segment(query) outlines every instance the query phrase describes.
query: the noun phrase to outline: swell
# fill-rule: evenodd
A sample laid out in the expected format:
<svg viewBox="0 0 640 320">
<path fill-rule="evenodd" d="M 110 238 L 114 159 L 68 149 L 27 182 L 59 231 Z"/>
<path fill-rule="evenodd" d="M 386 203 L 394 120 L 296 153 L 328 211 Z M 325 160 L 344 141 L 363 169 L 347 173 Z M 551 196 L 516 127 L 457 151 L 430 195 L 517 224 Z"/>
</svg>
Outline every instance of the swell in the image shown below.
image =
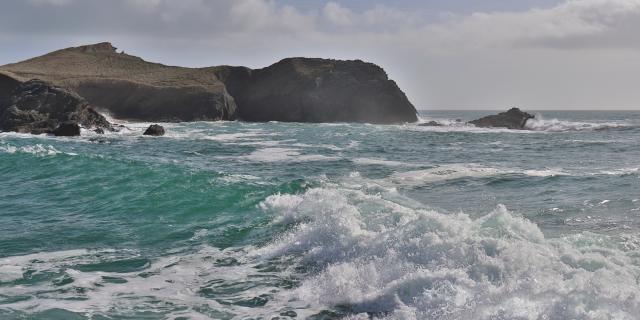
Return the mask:
<svg viewBox="0 0 640 320">
<path fill-rule="evenodd" d="M 244 239 L 248 232 L 261 223 L 261 219 L 248 219 L 254 207 L 267 196 L 279 192 L 299 192 L 307 188 L 304 180 L 262 179 L 249 175 L 219 172 L 215 170 L 196 169 L 188 163 L 178 163 L 144 155 L 122 157 L 117 148 L 111 149 L 106 145 L 99 150 L 81 144 L 69 144 L 53 140 L 48 143 L 37 140 L 26 139 L 0 143 L 0 172 L 4 181 L 0 186 L 1 217 L 3 222 L 0 226 L 0 257 L 21 253 L 56 250 L 68 248 L 97 248 L 116 245 L 124 247 L 147 248 L 151 254 L 179 245 L 188 244 L 194 233 L 206 226 L 212 232 L 207 238 L 218 247 L 226 247 Z"/>
<path fill-rule="evenodd" d="M 135 245 L 106 240 L 93 249 L 83 240 L 67 250 L 60 251 L 61 245 L 25 256 L 0 257 L 0 285 L 3 289 L 1 315 L 18 318 L 28 315 L 45 318 L 60 314 L 66 317 L 81 317 L 85 314 L 142 316 L 151 311 L 160 317 L 227 318 L 242 316 L 262 317 L 275 314 L 295 315 L 301 318 L 315 316 L 436 319 L 538 319 L 542 317 L 592 319 L 631 319 L 640 310 L 639 267 L 636 257 L 640 252 L 640 241 L 634 233 L 611 236 L 583 233 L 547 238 L 536 224 L 501 206 L 490 212 L 442 212 L 403 196 L 391 187 L 369 191 L 367 179 L 351 176 L 342 181 L 323 181 L 310 188 L 302 182 L 268 188 L 254 201 L 242 204 L 243 209 L 230 214 L 224 207 L 194 215 L 183 212 L 173 215 L 184 203 L 173 207 L 163 193 L 152 199 L 150 207 L 160 210 L 120 214 L 119 220 L 125 219 L 129 225 L 109 226 L 109 230 L 130 230 L 112 240 L 137 237 Z M 184 171 L 170 179 L 179 179 L 160 188 L 183 184 L 189 191 L 207 185 L 203 175 L 184 179 Z M 154 175 L 154 171 L 139 166 L 125 173 L 143 172 L 128 178 L 133 180 Z M 150 212 L 164 221 L 146 229 Z M 188 222 L 182 231 L 162 226 L 180 224 Z M 99 223 L 110 224 L 104 217 L 94 216 Z M 170 247 L 157 246 L 162 241 L 173 243 Z M 263 187 L 238 192 L 255 193 Z M 216 218 L 208 212 L 219 212 Z"/>
</svg>

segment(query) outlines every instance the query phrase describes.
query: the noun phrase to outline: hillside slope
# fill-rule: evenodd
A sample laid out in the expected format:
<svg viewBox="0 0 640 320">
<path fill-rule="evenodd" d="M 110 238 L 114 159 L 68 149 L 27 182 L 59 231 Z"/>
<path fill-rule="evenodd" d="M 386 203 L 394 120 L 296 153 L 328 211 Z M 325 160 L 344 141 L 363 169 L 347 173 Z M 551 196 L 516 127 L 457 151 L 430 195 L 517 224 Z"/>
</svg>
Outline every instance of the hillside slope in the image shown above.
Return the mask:
<svg viewBox="0 0 640 320">
<path fill-rule="evenodd" d="M 0 67 L 0 71 L 7 71 L 23 79 L 41 79 L 62 87 L 66 87 L 73 90 L 89 101 L 91 105 L 100 110 L 108 112 L 116 118 L 150 121 L 184 121 L 207 120 L 227 120 L 235 118 L 236 108 L 235 101 L 227 92 L 224 85 L 212 73 L 197 69 L 169 66 L 147 62 L 138 57 L 118 52 L 111 44 L 105 43 L 76 47 L 60 50 L 21 62 Z"/>
</svg>

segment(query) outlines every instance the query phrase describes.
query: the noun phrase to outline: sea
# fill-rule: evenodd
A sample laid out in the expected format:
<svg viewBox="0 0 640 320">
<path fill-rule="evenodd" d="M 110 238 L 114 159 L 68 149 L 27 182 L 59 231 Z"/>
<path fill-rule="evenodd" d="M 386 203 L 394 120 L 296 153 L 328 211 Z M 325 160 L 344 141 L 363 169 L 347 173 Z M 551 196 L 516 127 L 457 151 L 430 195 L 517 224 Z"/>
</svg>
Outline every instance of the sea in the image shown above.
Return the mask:
<svg viewBox="0 0 640 320">
<path fill-rule="evenodd" d="M 123 122 L 125 130 L 100 135 L 84 129 L 81 137 L 58 137 L 0 132 L 0 319 L 176 319 L 536 319 L 640 319 L 640 111 L 542 111 L 521 130 L 475 128 L 464 123 L 496 111 L 420 111 L 421 124 L 435 119 L 443 126 L 400 125 L 216 122 L 162 123 L 168 133 L 161 138 L 141 135 L 149 123 Z"/>
</svg>

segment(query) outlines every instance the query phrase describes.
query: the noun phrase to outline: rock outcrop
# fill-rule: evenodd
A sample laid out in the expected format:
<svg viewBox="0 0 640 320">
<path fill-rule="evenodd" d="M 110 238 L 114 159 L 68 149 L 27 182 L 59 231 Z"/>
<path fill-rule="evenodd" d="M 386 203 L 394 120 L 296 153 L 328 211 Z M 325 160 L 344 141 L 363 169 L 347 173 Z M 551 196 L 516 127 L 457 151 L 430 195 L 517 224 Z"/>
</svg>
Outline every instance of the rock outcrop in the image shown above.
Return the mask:
<svg viewBox="0 0 640 320">
<path fill-rule="evenodd" d="M 111 129 L 110 123 L 100 114 L 90 107 L 87 101 L 71 91 L 50 84 L 40 80 L 32 80 L 18 84 L 5 100 L 4 105 L 0 106 L 0 131 L 11 131 L 36 134 L 47 133 L 53 133 L 62 124 L 69 122 L 89 128 L 96 128 Z"/>
<path fill-rule="evenodd" d="M 146 62 L 140 58 L 122 53 L 117 53 L 115 48 L 109 43 L 98 44 L 64 49 L 18 63 L 2 66 L 0 70 L 8 71 L 25 79 L 39 78 L 74 91 L 84 98 L 98 110 L 107 112 L 117 118 L 146 121 L 187 121 L 210 120 L 235 120 L 236 106 L 234 100 L 227 92 L 225 86 L 212 73 L 197 69 L 167 66 L 161 64 Z"/>
<path fill-rule="evenodd" d="M 288 58 L 264 69 L 252 70 L 241 67 L 218 67 L 210 68 L 226 85 L 228 90 L 234 97 L 238 106 L 238 119 L 248 121 L 319 122 L 347 122 L 392 123 L 417 122 L 416 110 L 393 80 L 389 80 L 383 69 L 373 64 L 360 61 L 345 61 L 309 58 Z"/>
<path fill-rule="evenodd" d="M 153 124 L 147 128 L 143 134 L 143 135 L 158 136 L 163 136 L 165 133 L 165 128 L 157 124 Z"/>
<path fill-rule="evenodd" d="M 505 112 L 494 115 L 488 116 L 475 120 L 468 122 L 478 127 L 493 127 L 497 128 L 520 129 L 524 129 L 526 124 L 527 120 L 534 118 L 534 116 L 528 113 L 524 112 L 517 108 L 512 108 Z"/>
</svg>

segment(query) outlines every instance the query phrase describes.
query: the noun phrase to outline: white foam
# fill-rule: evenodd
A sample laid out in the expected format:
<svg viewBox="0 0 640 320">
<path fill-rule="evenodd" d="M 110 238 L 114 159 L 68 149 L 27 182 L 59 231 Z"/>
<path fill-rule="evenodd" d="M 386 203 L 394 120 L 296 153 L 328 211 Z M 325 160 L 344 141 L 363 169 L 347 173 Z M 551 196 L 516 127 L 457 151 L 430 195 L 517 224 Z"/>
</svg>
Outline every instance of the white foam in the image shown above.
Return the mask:
<svg viewBox="0 0 640 320">
<path fill-rule="evenodd" d="M 227 142 L 242 140 L 250 140 L 255 139 L 258 137 L 266 135 L 265 133 L 255 132 L 242 132 L 238 133 L 233 133 L 217 134 L 209 136 L 204 136 L 200 138 L 214 141 Z"/>
<path fill-rule="evenodd" d="M 464 164 L 454 164 L 442 165 L 429 169 L 394 173 L 389 179 L 393 183 L 407 186 L 464 178 L 479 178 L 510 174 L 521 174 L 534 177 L 549 177 L 569 174 L 560 169 L 545 168 L 536 170 L 532 169 L 525 170 L 510 168 L 497 168 L 471 163 Z"/>
<path fill-rule="evenodd" d="M 351 161 L 357 164 L 362 165 L 372 165 L 389 166 L 393 167 L 398 166 L 412 166 L 412 164 L 410 164 L 402 162 L 376 158 L 355 158 L 351 160 Z"/>
<path fill-rule="evenodd" d="M 554 119 L 544 119 L 541 115 L 537 115 L 534 119 L 527 120 L 524 128 L 535 131 L 555 132 L 576 131 L 590 131 L 610 129 L 615 129 L 637 127 L 637 124 L 618 122 L 583 122 L 569 121 Z"/>
<path fill-rule="evenodd" d="M 640 124 L 631 122 L 590 122 L 568 121 L 556 119 L 545 119 L 541 114 L 537 114 L 535 118 L 527 120 L 524 130 L 515 130 L 503 128 L 487 128 L 477 127 L 463 122 L 459 122 L 448 119 L 438 119 L 422 118 L 416 123 L 405 127 L 412 130 L 436 132 L 460 132 L 483 133 L 524 133 L 547 132 L 587 131 L 593 131 L 611 129 L 633 128 L 640 127 Z M 424 126 L 420 125 L 430 121 L 437 121 L 441 126 Z"/>
<path fill-rule="evenodd" d="M 640 173 L 640 168 L 636 167 L 628 167 L 626 168 L 622 168 L 610 170 L 602 170 L 593 174 L 600 174 L 618 176 L 631 175 Z"/>
<path fill-rule="evenodd" d="M 447 133 L 451 132 L 470 133 L 500 133 L 523 134 L 527 134 L 538 133 L 537 131 L 529 130 L 516 130 L 504 128 L 490 128 L 476 127 L 476 126 L 464 123 L 455 123 L 450 125 L 434 126 L 421 126 L 418 124 L 412 124 L 401 127 L 406 130 L 428 132 L 436 132 Z"/>
<path fill-rule="evenodd" d="M 36 265 L 44 269 L 51 269 L 54 264 L 72 258 L 76 258 L 88 254 L 88 250 L 81 249 L 79 250 L 72 250 L 53 252 L 44 252 L 25 255 L 0 258 L 0 282 L 6 282 L 16 280 L 22 278 L 24 272 L 35 265 Z"/>
<path fill-rule="evenodd" d="M 258 149 L 247 155 L 239 158 L 242 159 L 254 162 L 298 162 L 321 161 L 331 161 L 341 159 L 337 157 L 312 154 L 302 154 L 299 149 L 285 148 L 261 148 L 263 149 Z"/>
<path fill-rule="evenodd" d="M 225 251 L 205 246 L 194 252 L 176 252 L 157 259 L 145 268 L 146 276 L 141 276 L 140 271 L 124 272 L 82 271 L 73 267 L 78 264 L 106 261 L 116 261 L 123 258 L 140 257 L 137 253 L 125 250 L 103 250 L 99 251 L 77 250 L 34 254 L 29 256 L 13 257 L 0 259 L 0 281 L 21 279 L 16 268 L 28 269 L 37 273 L 63 272 L 63 276 L 73 280 L 66 284 L 55 286 L 49 281 L 27 286 L 19 286 L 3 287 L 3 295 L 12 296 L 32 296 L 31 299 L 3 304 L 3 308 L 28 311 L 30 313 L 53 309 L 62 309 L 84 314 L 133 315 L 137 312 L 163 312 L 168 311 L 166 316 L 170 318 L 181 316 L 191 319 L 210 319 L 206 310 L 230 314 L 247 315 L 253 314 L 250 309 L 243 306 L 223 305 L 198 293 L 200 288 L 212 282 L 217 283 L 222 282 L 235 283 L 247 281 L 247 277 L 259 275 L 254 265 L 242 260 L 246 253 L 240 252 L 236 249 Z M 258 287 L 244 291 L 248 298 L 268 293 L 271 288 Z M 242 261 L 242 265 L 233 264 L 225 266 L 213 265 L 216 260 L 230 257 Z M 192 241 L 207 235 L 205 231 L 197 230 Z M 105 276 L 122 280 L 115 282 L 105 280 Z M 268 307 L 264 307 L 265 312 L 275 312 Z M 238 294 L 230 296 L 238 299 Z M 261 274 L 261 280 L 266 275 Z"/>
<path fill-rule="evenodd" d="M 395 183 L 405 185 L 411 185 L 456 179 L 467 177 L 483 177 L 492 176 L 500 174 L 511 173 L 511 171 L 477 165 L 475 164 L 452 164 L 450 165 L 444 165 L 429 169 L 395 173 L 389 178 Z"/>
<path fill-rule="evenodd" d="M 277 215 L 274 223 L 295 223 L 295 228 L 271 244 L 253 253 L 266 259 L 283 256 L 298 256 L 300 265 L 312 265 L 321 270 L 313 276 L 306 277 L 301 286 L 292 292 L 282 293 L 282 301 L 301 301 L 319 310 L 336 306 L 348 306 L 349 310 L 384 315 L 390 319 L 632 319 L 640 312 L 640 267 L 637 261 L 639 239 L 633 235 L 615 238 L 590 234 L 583 234 L 548 240 L 535 224 L 510 212 L 503 206 L 475 220 L 465 214 L 445 214 L 428 210 L 415 210 L 378 196 L 347 189 L 332 189 L 318 188 L 299 196 L 277 195 L 265 200 L 267 211 Z"/>
<path fill-rule="evenodd" d="M 548 177 L 561 176 L 565 176 L 572 175 L 560 169 L 543 169 L 539 170 L 524 170 L 523 173 L 528 176 L 537 177 Z"/>
<path fill-rule="evenodd" d="M 20 153 L 25 153 L 32 154 L 38 156 L 51 156 L 63 153 L 65 154 L 74 156 L 78 154 L 74 153 L 66 153 L 58 150 L 51 145 L 36 144 L 34 145 L 27 145 L 18 147 L 8 144 L 0 144 L 0 151 L 11 154 Z"/>
<path fill-rule="evenodd" d="M 334 151 L 340 151 L 344 149 L 334 145 L 328 144 L 313 144 L 299 143 L 295 143 L 290 145 L 291 147 L 304 148 L 321 148 L 328 149 Z"/>
</svg>

